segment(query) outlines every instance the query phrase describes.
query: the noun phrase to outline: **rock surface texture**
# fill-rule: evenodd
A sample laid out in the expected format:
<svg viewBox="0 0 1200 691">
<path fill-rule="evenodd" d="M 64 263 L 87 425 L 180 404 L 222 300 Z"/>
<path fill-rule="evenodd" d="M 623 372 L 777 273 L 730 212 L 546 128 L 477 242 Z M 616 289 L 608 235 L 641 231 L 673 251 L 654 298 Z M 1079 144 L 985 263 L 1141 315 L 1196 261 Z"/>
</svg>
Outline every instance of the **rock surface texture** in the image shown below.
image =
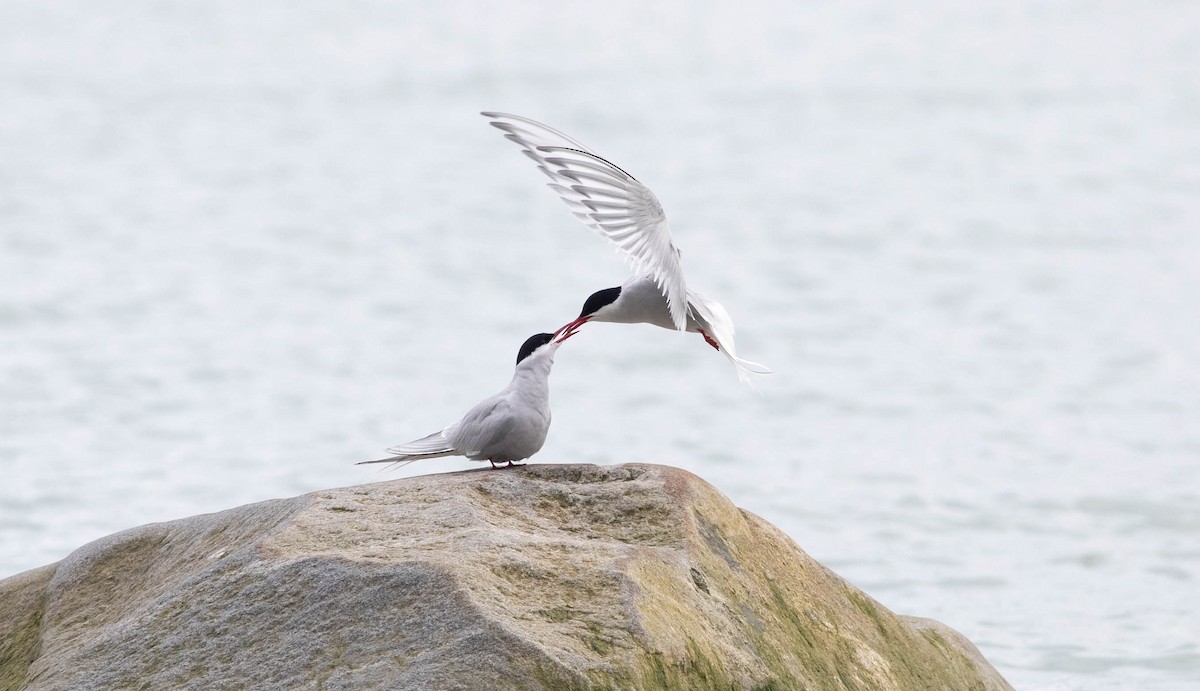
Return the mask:
<svg viewBox="0 0 1200 691">
<path fill-rule="evenodd" d="M 714 488 L 688 472 L 661 466 L 533 465 L 519 468 L 432 475 L 328 491 L 128 530 L 84 546 L 61 562 L 0 581 L 0 689 L 716 689 L 835 689 L 990 690 L 1011 688 L 964 637 L 933 621 L 897 616 L 810 558 L 775 527 L 735 506 Z"/>
</svg>

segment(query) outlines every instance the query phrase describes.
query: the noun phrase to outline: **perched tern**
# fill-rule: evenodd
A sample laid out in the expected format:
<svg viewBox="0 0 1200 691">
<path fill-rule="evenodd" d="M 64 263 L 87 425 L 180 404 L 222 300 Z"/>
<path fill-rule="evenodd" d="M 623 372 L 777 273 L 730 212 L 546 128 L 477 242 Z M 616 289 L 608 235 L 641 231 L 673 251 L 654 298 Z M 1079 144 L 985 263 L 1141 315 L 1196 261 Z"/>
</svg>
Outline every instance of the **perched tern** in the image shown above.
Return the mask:
<svg viewBox="0 0 1200 691">
<path fill-rule="evenodd" d="M 497 394 L 482 401 L 469 410 L 461 420 L 433 434 L 387 450 L 392 456 L 359 464 L 382 463 L 406 464 L 417 460 L 458 455 L 477 461 L 490 461 L 493 468 L 511 466 L 517 461 L 527 459 L 541 449 L 546 438 L 551 419 L 548 381 L 555 353 L 561 344 L 576 333 L 576 328 L 567 325 L 553 333 L 540 333 L 528 338 L 519 350 L 515 372 L 508 386 Z"/>
<path fill-rule="evenodd" d="M 587 298 L 579 317 L 562 328 L 572 331 L 588 322 L 647 323 L 666 328 L 700 333 L 708 344 L 726 356 L 736 368 L 740 381 L 750 383 L 749 374 L 771 374 L 768 367 L 736 356 L 733 323 L 723 305 L 687 287 L 681 266 L 680 252 L 673 241 L 663 209 L 652 191 L 622 169 L 564 133 L 525 117 L 497 112 L 481 113 L 510 140 L 517 144 L 550 180 L 549 185 L 585 225 L 624 251 L 637 274 L 620 286 L 599 290 Z"/>
</svg>

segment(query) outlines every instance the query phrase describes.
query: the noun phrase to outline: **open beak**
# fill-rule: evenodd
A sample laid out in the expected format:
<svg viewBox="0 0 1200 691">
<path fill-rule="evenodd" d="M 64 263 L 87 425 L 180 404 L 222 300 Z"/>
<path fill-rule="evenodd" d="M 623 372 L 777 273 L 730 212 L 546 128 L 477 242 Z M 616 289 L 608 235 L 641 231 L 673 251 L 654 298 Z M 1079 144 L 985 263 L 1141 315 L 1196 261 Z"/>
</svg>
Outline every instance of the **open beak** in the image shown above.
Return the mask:
<svg viewBox="0 0 1200 691">
<path fill-rule="evenodd" d="M 581 326 L 590 320 L 591 316 L 587 315 L 576 319 L 565 325 L 555 332 L 555 343 L 561 343 L 576 334 Z"/>
</svg>

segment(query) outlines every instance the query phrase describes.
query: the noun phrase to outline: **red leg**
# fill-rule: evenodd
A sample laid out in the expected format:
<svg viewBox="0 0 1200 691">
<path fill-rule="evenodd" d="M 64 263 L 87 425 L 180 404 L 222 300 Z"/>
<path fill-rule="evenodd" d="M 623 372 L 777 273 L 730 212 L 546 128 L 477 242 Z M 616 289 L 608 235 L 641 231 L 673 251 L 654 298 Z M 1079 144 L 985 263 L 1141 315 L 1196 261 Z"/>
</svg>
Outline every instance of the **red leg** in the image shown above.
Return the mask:
<svg viewBox="0 0 1200 691">
<path fill-rule="evenodd" d="M 718 343 L 706 333 L 703 329 L 699 329 L 699 333 L 703 336 L 707 343 L 715 349 L 719 351 L 720 347 Z"/>
<path fill-rule="evenodd" d="M 524 464 L 518 464 L 511 460 L 503 461 L 498 461 L 493 459 L 489 459 L 490 464 L 491 462 L 492 469 L 502 469 L 514 467 L 519 467 Z M 498 462 L 501 463 L 506 463 L 506 465 L 497 465 Z"/>
</svg>

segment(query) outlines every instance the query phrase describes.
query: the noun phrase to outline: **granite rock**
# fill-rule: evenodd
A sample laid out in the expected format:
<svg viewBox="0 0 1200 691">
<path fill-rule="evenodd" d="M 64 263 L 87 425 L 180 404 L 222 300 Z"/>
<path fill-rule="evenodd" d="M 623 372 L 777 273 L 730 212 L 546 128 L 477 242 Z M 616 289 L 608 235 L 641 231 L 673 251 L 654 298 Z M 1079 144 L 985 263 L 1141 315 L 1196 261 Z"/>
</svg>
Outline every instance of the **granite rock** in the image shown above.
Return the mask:
<svg viewBox="0 0 1200 691">
<path fill-rule="evenodd" d="M 0 581 L 0 689 L 223 688 L 288 689 L 827 689 L 999 690 L 1011 688 L 964 637 L 936 622 L 896 615 L 806 555 L 784 534 L 688 472 L 664 466 L 632 464 L 619 466 L 547 465 L 430 475 L 319 492 L 125 531 L 86 545 L 58 563 Z"/>
</svg>

